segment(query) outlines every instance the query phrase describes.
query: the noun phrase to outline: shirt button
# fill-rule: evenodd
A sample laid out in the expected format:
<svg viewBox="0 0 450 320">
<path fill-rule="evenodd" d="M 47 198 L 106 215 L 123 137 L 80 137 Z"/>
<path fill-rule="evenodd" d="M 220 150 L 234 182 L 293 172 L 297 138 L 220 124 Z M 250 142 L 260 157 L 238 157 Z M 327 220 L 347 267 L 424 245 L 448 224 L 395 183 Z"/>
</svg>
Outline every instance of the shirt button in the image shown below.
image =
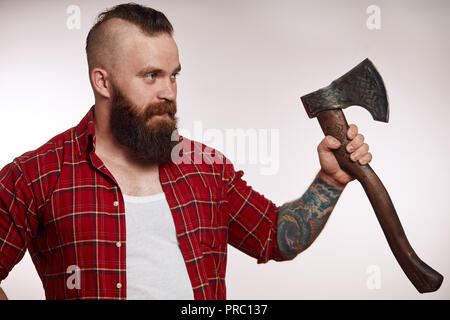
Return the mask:
<svg viewBox="0 0 450 320">
<path fill-rule="evenodd" d="M 120 206 L 119 205 L 119 202 L 118 201 L 114 201 L 113 205 L 116 207 Z"/>
<path fill-rule="evenodd" d="M 119 290 L 122 286 L 122 284 L 121 283 L 117 283 L 116 286 Z"/>
<path fill-rule="evenodd" d="M 121 247 L 122 243 L 121 245 L 121 242 L 116 242 L 116 246 L 119 247 Z"/>
</svg>

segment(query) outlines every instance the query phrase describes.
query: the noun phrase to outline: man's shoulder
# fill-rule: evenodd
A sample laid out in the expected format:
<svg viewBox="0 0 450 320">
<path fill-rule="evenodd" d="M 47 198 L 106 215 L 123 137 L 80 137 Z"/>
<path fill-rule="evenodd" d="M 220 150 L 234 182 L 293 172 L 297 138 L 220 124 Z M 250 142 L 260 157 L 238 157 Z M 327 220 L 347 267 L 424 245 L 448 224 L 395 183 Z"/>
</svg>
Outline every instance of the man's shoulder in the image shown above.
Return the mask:
<svg viewBox="0 0 450 320">
<path fill-rule="evenodd" d="M 176 179 L 189 176 L 196 177 L 203 177 L 210 176 L 215 180 L 219 180 L 226 183 L 242 176 L 243 175 L 243 171 L 236 172 L 232 161 L 224 155 L 221 151 L 202 142 L 190 139 L 186 137 L 180 136 L 179 142 L 172 153 L 171 163 L 167 168 L 170 170 L 169 179 Z"/>
<path fill-rule="evenodd" d="M 58 134 L 36 149 L 26 152 L 14 159 L 0 170 L 0 180 L 6 183 L 15 184 L 22 179 L 34 193 L 38 200 L 42 195 L 46 196 L 58 180 L 63 167 L 64 155 L 63 151 L 65 146 L 70 143 L 70 138 L 73 133 L 74 127 Z"/>
<path fill-rule="evenodd" d="M 180 135 L 180 139 L 178 143 L 176 152 L 172 152 L 172 161 L 176 163 L 182 163 L 198 165 L 202 165 L 207 167 L 216 166 L 221 166 L 225 164 L 231 164 L 231 162 L 221 151 L 202 142 L 191 139 Z"/>
<path fill-rule="evenodd" d="M 93 132 L 93 124 L 94 106 L 92 106 L 85 116 L 80 121 L 78 124 L 56 135 L 39 147 L 33 150 L 26 152 L 13 160 L 15 163 L 21 166 L 26 166 L 37 162 L 45 164 L 46 168 L 53 167 L 49 164 L 57 160 L 61 166 L 62 163 L 64 154 L 63 155 L 64 150 L 70 150 L 73 157 L 77 157 L 87 147 L 89 134 Z"/>
<path fill-rule="evenodd" d="M 71 137 L 73 136 L 75 127 L 73 127 L 63 132 L 59 133 L 37 148 L 33 150 L 28 151 L 17 157 L 12 161 L 17 165 L 23 170 L 29 167 L 36 167 L 37 164 L 42 166 L 39 169 L 44 170 L 50 169 L 53 170 L 61 166 L 62 154 L 64 147 L 73 143 Z"/>
</svg>

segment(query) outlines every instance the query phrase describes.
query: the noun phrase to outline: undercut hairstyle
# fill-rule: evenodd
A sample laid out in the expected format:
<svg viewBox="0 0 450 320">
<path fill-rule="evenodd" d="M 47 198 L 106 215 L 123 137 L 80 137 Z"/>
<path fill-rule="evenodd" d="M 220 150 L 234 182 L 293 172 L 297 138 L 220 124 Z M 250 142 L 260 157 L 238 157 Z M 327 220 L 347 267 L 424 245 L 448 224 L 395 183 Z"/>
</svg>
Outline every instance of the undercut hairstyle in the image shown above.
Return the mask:
<svg viewBox="0 0 450 320">
<path fill-rule="evenodd" d="M 127 3 L 115 6 L 103 12 L 98 15 L 95 23 L 89 32 L 86 41 L 86 51 L 89 69 L 89 72 L 99 64 L 97 55 L 100 50 L 100 46 L 104 46 L 100 35 L 103 33 L 100 31 L 102 24 L 113 18 L 119 18 L 133 24 L 141 29 L 142 31 L 150 36 L 156 36 L 164 33 L 173 36 L 173 27 L 165 15 L 161 12 L 151 8 L 134 3 Z"/>
</svg>

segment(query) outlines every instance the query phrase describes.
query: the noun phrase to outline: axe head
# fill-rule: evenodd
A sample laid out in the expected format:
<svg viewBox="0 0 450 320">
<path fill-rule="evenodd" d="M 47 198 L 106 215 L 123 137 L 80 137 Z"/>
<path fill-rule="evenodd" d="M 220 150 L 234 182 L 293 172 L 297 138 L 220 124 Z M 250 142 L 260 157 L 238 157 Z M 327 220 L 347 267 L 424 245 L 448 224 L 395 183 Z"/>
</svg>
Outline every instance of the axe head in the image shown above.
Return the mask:
<svg viewBox="0 0 450 320">
<path fill-rule="evenodd" d="M 310 118 L 316 117 L 322 111 L 333 109 L 343 109 L 353 105 L 357 105 L 363 107 L 369 111 L 375 121 L 389 122 L 389 110 L 387 94 L 385 88 L 382 78 L 372 63 L 369 59 L 365 60 L 345 74 L 331 83 L 330 85 L 326 87 L 301 97 L 302 101 L 307 113 Z"/>
</svg>

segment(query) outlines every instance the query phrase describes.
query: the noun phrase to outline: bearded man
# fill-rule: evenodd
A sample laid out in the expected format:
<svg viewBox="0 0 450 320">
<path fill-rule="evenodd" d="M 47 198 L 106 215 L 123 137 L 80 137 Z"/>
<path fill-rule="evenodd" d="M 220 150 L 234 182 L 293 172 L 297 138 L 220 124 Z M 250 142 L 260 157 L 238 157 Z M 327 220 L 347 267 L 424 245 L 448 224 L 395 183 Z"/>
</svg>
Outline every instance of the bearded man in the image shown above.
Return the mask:
<svg viewBox="0 0 450 320">
<path fill-rule="evenodd" d="M 322 229 L 346 185 L 354 179 L 340 168 L 332 152 L 340 146 L 339 141 L 328 135 L 319 143 L 318 150 L 321 169 L 303 197 L 279 207 L 251 188 L 242 178 L 243 172 L 235 170 L 231 162 L 217 151 L 177 135 L 177 75 L 181 68 L 172 26 L 164 14 L 153 9 L 134 4 L 123 4 L 101 13 L 88 35 L 86 48 L 90 79 L 96 102 L 78 125 L 58 135 L 39 148 L 17 157 L 0 171 L 0 281 L 4 279 L 28 249 L 42 281 L 47 299 L 226 299 L 225 279 L 227 243 L 263 263 L 271 259 L 278 261 L 290 260 L 311 245 Z M 355 125 L 351 125 L 347 135 L 351 141 L 347 148 L 352 160 L 366 165 L 372 158 L 367 145 Z M 193 148 L 183 148 L 183 156 L 192 161 L 174 161 L 174 147 L 180 143 Z M 193 161 L 198 154 L 203 160 L 200 164 Z M 209 161 L 220 155 L 225 161 Z"/>
</svg>

